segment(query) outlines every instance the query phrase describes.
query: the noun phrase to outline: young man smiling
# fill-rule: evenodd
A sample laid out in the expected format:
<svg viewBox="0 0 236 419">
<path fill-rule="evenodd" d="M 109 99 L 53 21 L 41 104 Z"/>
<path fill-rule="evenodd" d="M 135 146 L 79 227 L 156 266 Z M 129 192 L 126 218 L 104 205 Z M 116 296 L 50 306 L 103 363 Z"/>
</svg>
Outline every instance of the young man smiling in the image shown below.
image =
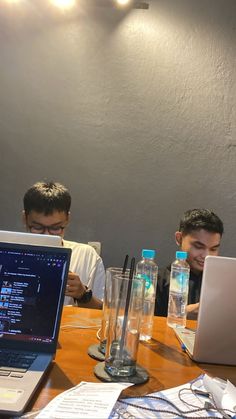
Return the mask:
<svg viewBox="0 0 236 419">
<path fill-rule="evenodd" d="M 73 249 L 72 251 L 70 266 L 70 271 L 68 277 L 64 304 L 71 304 L 91 308 L 102 308 L 102 301 L 104 289 L 105 277 L 104 266 L 100 257 L 92 247 L 85 244 L 74 242 L 64 240 L 64 234 L 70 218 L 71 197 L 69 192 L 64 186 L 59 183 L 53 182 L 37 182 L 25 193 L 23 201 L 24 205 L 23 220 L 27 230 L 32 233 L 57 235 L 61 236 L 63 246 Z"/>
<path fill-rule="evenodd" d="M 175 240 L 181 251 L 185 251 L 189 254 L 187 260 L 190 266 L 189 290 L 187 311 L 190 318 L 196 317 L 198 312 L 204 262 L 207 255 L 212 255 L 217 256 L 219 252 L 221 238 L 224 230 L 223 223 L 215 213 L 207 209 L 193 209 L 185 212 L 183 217 L 180 222 L 179 230 L 175 234 Z M 155 308 L 155 315 L 163 316 L 167 316 L 170 278 L 170 265 L 158 276 L 157 294 Z"/>
</svg>

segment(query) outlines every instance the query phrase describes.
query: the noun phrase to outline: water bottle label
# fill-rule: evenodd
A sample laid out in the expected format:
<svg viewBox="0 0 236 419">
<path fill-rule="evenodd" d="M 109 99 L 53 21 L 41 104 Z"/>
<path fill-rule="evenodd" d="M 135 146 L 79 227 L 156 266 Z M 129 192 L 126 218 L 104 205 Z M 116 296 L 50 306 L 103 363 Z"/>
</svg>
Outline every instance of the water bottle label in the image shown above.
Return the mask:
<svg viewBox="0 0 236 419">
<path fill-rule="evenodd" d="M 137 277 L 140 278 L 144 279 L 145 281 L 145 288 L 148 290 L 151 286 L 152 282 L 149 276 L 144 274 L 138 274 Z"/>
<path fill-rule="evenodd" d="M 181 291 L 183 292 L 188 286 L 189 275 L 189 271 L 185 271 L 173 270 L 171 274 L 171 276 L 170 289 L 177 292 Z"/>
</svg>

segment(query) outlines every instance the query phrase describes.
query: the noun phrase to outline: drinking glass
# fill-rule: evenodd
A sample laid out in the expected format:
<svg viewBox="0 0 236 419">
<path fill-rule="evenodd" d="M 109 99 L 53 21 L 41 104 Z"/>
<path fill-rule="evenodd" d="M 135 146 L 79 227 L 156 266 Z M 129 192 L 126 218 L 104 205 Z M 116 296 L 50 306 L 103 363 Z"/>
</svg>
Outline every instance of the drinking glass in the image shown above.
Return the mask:
<svg viewBox="0 0 236 419">
<path fill-rule="evenodd" d="M 131 281 L 128 274 L 123 275 L 113 275 L 111 281 L 111 302 L 109 310 L 109 318 L 107 335 L 107 339 L 105 359 L 105 371 L 112 376 L 119 377 L 124 377 L 131 376 L 136 374 L 136 364 L 142 313 L 143 308 L 145 284 L 145 280 L 135 276 Z"/>
<path fill-rule="evenodd" d="M 103 314 L 100 333 L 100 340 L 99 351 L 103 354 L 105 355 L 106 351 L 106 346 L 108 331 L 109 315 L 111 306 L 112 286 L 112 282 L 113 276 L 118 275 L 122 275 L 123 268 L 115 267 L 110 267 L 106 269 L 105 287 L 104 291 L 103 308 Z M 129 268 L 125 273 L 129 274 Z"/>
</svg>

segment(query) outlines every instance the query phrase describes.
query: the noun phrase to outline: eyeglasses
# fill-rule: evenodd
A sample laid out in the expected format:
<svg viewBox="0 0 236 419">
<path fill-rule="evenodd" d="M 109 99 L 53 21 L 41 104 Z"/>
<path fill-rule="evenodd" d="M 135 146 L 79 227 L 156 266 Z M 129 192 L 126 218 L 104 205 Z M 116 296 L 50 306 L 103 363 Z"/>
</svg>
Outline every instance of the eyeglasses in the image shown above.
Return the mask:
<svg viewBox="0 0 236 419">
<path fill-rule="evenodd" d="M 48 226 L 39 225 L 35 226 L 28 226 L 29 229 L 31 233 L 44 234 L 47 232 L 52 235 L 61 235 L 63 231 L 65 228 L 65 226 Z"/>
</svg>

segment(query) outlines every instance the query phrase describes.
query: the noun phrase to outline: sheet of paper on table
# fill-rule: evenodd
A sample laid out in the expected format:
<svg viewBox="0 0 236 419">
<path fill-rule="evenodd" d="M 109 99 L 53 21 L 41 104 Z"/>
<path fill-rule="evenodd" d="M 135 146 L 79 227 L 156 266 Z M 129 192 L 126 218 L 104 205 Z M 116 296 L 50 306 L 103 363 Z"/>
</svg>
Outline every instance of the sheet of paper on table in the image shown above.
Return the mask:
<svg viewBox="0 0 236 419">
<path fill-rule="evenodd" d="M 117 401 L 122 390 L 133 384 L 121 383 L 94 383 L 82 382 L 76 386 L 62 393 L 51 401 L 36 417 L 36 419 L 87 419 L 123 419 L 145 418 L 152 419 L 170 419 L 184 417 L 208 417 L 223 418 L 222 414 L 214 410 L 206 410 L 204 406 L 207 400 L 211 404 L 213 399 L 218 408 L 233 410 L 231 413 L 227 410 L 228 417 L 236 417 L 236 388 L 229 381 L 225 382 L 216 378 L 212 378 L 206 375 L 201 375 L 191 382 L 174 388 L 150 394 L 155 398 L 141 397 L 124 399 Z M 213 394 L 213 398 L 208 397 L 208 394 Z M 196 389 L 198 393 L 191 391 Z"/>
<path fill-rule="evenodd" d="M 51 401 L 36 417 L 38 419 L 48 419 L 52 418 L 57 419 L 74 419 L 72 418 L 81 419 L 107 419 L 109 416 L 122 390 L 132 385 L 129 383 L 93 383 L 81 382 L 80 384 L 62 393 Z"/>
</svg>

